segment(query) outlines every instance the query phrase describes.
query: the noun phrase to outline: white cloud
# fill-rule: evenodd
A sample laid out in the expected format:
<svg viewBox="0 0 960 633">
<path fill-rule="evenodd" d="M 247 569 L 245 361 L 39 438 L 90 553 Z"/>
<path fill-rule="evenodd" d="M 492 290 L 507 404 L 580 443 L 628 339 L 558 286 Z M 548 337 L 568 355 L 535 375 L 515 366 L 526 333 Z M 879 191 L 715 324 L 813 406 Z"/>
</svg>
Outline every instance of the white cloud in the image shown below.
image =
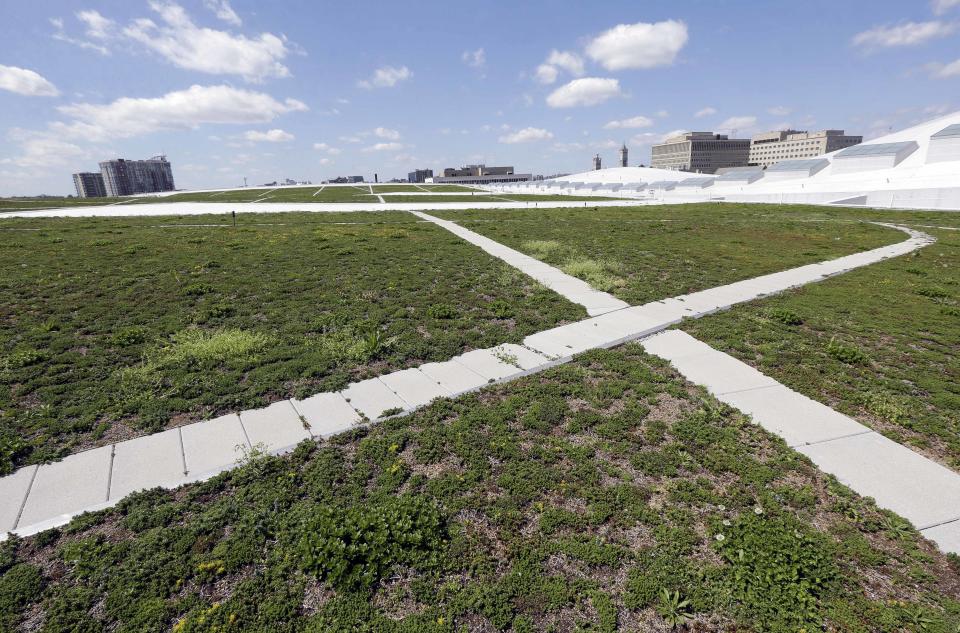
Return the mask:
<svg viewBox="0 0 960 633">
<path fill-rule="evenodd" d="M 181 6 L 170 2 L 152 0 L 149 5 L 160 17 L 164 24 L 158 25 L 148 18 L 137 19 L 123 30 L 124 35 L 160 55 L 175 66 L 204 73 L 238 75 L 250 82 L 260 82 L 269 77 L 290 77 L 289 69 L 281 63 L 289 52 L 285 40 L 270 33 L 263 33 L 253 39 L 240 35 L 196 26 Z"/>
<path fill-rule="evenodd" d="M 479 48 L 473 51 L 467 51 L 463 52 L 461 58 L 464 63 L 471 67 L 477 68 L 481 68 L 485 66 L 486 62 L 485 52 L 483 48 Z"/>
<path fill-rule="evenodd" d="M 701 118 L 714 115 L 718 112 L 715 108 L 707 106 L 694 113 L 694 118 Z"/>
<path fill-rule="evenodd" d="M 402 144 L 397 142 L 388 142 L 386 143 L 377 143 L 371 146 L 365 148 L 361 151 L 368 152 L 391 151 L 397 151 L 406 147 Z"/>
<path fill-rule="evenodd" d="M 399 132 L 395 130 L 387 128 L 382 127 L 378 127 L 373 130 L 373 134 L 378 137 L 389 140 L 399 140 L 401 136 Z"/>
<path fill-rule="evenodd" d="M 559 74 L 558 68 L 546 64 L 542 64 L 536 68 L 535 78 L 542 84 L 551 84 L 555 82 Z"/>
<path fill-rule="evenodd" d="M 333 162 L 331 159 L 327 158 L 321 158 L 318 162 L 318 164 L 322 166 L 326 166 L 332 164 Z"/>
<path fill-rule="evenodd" d="M 660 110 L 655 113 L 657 117 L 664 118 L 665 118 L 669 116 L 669 112 L 666 110 Z"/>
<path fill-rule="evenodd" d="M 15 129 L 10 132 L 10 139 L 19 143 L 21 150 L 21 155 L 14 159 L 5 159 L 4 163 L 9 162 L 25 168 L 38 168 L 53 166 L 65 165 L 85 156 L 86 152 L 79 146 L 52 135 Z"/>
<path fill-rule="evenodd" d="M 653 126 L 653 120 L 647 117 L 640 115 L 631 118 L 611 121 L 602 126 L 606 129 L 635 128 L 641 128 Z"/>
<path fill-rule="evenodd" d="M 112 36 L 115 25 L 114 21 L 104 16 L 95 10 L 83 10 L 76 13 L 77 18 L 86 25 L 86 35 L 93 38 L 103 40 L 107 39 Z"/>
<path fill-rule="evenodd" d="M 238 27 L 242 25 L 242 20 L 230 5 L 229 0 L 204 0 L 204 4 L 207 9 L 215 13 L 217 18 L 227 23 Z"/>
<path fill-rule="evenodd" d="M 550 107 L 559 108 L 596 105 L 621 94 L 619 83 L 618 79 L 589 77 L 574 80 L 552 92 L 547 98 L 547 103 Z"/>
<path fill-rule="evenodd" d="M 585 71 L 583 59 L 575 53 L 568 51 L 551 50 L 545 62 L 537 67 L 535 76 L 540 83 L 547 84 L 555 83 L 561 69 L 571 74 L 578 77 L 583 75 Z"/>
<path fill-rule="evenodd" d="M 54 123 L 51 127 L 54 131 L 73 137 L 94 141 L 105 138 L 126 138 L 165 130 L 194 129 L 203 124 L 244 124 L 269 122 L 282 114 L 308 110 L 307 106 L 298 100 L 290 99 L 281 102 L 264 93 L 238 89 L 227 85 L 209 86 L 194 85 L 185 90 L 175 91 L 153 98 L 136 98 L 124 97 L 107 104 L 76 103 L 57 108 L 60 112 L 73 120 L 68 123 Z"/>
<path fill-rule="evenodd" d="M 873 27 L 875 28 L 856 34 L 852 39 L 852 45 L 869 49 L 910 46 L 918 45 L 934 39 L 945 37 L 955 32 L 957 28 L 957 24 L 938 21 L 930 21 L 928 22 L 908 22 L 896 25 Z"/>
<path fill-rule="evenodd" d="M 253 130 L 248 131 L 244 134 L 244 138 L 249 141 L 256 142 L 269 142 L 274 143 L 291 141 L 295 139 L 294 135 L 288 133 L 281 129 L 272 129 L 265 132 Z"/>
<path fill-rule="evenodd" d="M 110 55 L 110 51 L 106 46 L 88 41 L 74 38 L 67 35 L 64 29 L 64 23 L 62 18 L 51 18 L 50 23 L 54 26 L 55 31 L 52 37 L 56 40 L 65 42 L 79 47 L 84 49 L 93 50 L 105 56 Z"/>
<path fill-rule="evenodd" d="M 364 80 L 358 81 L 358 86 L 367 89 L 386 87 L 393 87 L 398 83 L 410 79 L 414 74 L 405 66 L 398 67 L 389 66 L 385 66 L 375 70 L 373 76 L 368 80 Z"/>
<path fill-rule="evenodd" d="M 325 143 L 314 143 L 313 147 L 315 150 L 322 151 L 330 155 L 338 155 L 342 152 L 339 148 L 333 147 Z"/>
<path fill-rule="evenodd" d="M 52 83 L 34 71 L 13 66 L 0 65 L 0 89 L 27 96 L 59 96 L 59 91 Z"/>
<path fill-rule="evenodd" d="M 548 140 L 553 138 L 553 133 L 541 128 L 528 127 L 512 133 L 501 136 L 498 139 L 500 143 L 513 144 L 539 141 Z"/>
<path fill-rule="evenodd" d="M 932 8 L 935 14 L 940 15 L 955 7 L 960 6 L 960 0 L 932 0 Z"/>
<path fill-rule="evenodd" d="M 669 20 L 655 23 L 620 24 L 601 34 L 586 45 L 587 55 L 610 71 L 629 69 L 646 69 L 672 64 L 679 52 L 688 40 L 687 25 L 683 21 Z"/>
<path fill-rule="evenodd" d="M 784 106 L 776 106 L 768 109 L 767 112 L 774 116 L 785 116 L 789 115 L 793 110 L 789 108 Z"/>
<path fill-rule="evenodd" d="M 730 131 L 743 131 L 751 128 L 755 126 L 757 122 L 757 118 L 754 116 L 737 116 L 728 118 L 717 126 L 719 130 Z"/>
<path fill-rule="evenodd" d="M 960 59 L 946 64 L 938 63 L 929 64 L 927 67 L 930 72 L 930 74 L 933 78 L 944 79 L 960 76 Z"/>
</svg>

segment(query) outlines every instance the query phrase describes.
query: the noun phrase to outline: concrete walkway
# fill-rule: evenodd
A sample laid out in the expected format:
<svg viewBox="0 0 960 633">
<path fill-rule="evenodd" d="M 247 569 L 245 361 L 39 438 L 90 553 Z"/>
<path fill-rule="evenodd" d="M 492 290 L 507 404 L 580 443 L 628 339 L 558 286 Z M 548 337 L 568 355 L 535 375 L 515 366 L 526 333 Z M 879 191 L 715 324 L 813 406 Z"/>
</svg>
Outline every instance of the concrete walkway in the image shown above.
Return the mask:
<svg viewBox="0 0 960 633">
<path fill-rule="evenodd" d="M 719 400 L 751 416 L 755 423 L 784 439 L 788 445 L 811 459 L 818 467 L 861 495 L 874 498 L 879 506 L 892 510 L 909 521 L 944 551 L 960 552 L 960 475 L 824 405 L 796 392 L 729 355 L 715 349 L 680 330 L 671 330 L 646 338 L 641 344 L 647 352 L 667 360 L 688 380 L 704 387 Z"/>
<path fill-rule="evenodd" d="M 934 240 L 924 234 L 896 226 L 911 235 L 909 239 L 890 246 L 640 306 L 623 308 L 528 336 L 521 345 L 507 344 L 488 349 L 473 350 L 441 363 L 431 363 L 351 384 L 341 392 L 318 394 L 304 400 L 284 400 L 260 409 L 243 411 L 76 454 L 56 463 L 26 467 L 0 480 L 0 528 L 25 536 L 66 523 L 78 514 L 111 506 L 131 492 L 158 486 L 169 487 L 204 480 L 233 467 L 253 448 L 274 454 L 286 453 L 303 440 L 321 438 L 350 429 L 355 425 L 413 411 L 439 397 L 451 397 L 549 368 L 591 348 L 608 348 L 657 333 L 687 318 L 695 318 L 743 302 L 780 292 L 921 248 Z M 939 535 L 948 514 L 928 509 L 928 498 L 917 497 L 918 517 L 932 526 L 924 532 L 946 548 L 960 551 L 960 536 Z M 900 474 L 907 479 L 928 477 L 925 464 L 912 463 Z M 828 419 L 817 428 L 824 427 L 822 439 L 839 440 Z M 768 377 L 750 388 L 776 387 Z M 860 434 L 860 427 L 847 426 L 843 430 Z M 850 475 L 853 489 L 860 480 Z"/>
<path fill-rule="evenodd" d="M 538 260 L 465 228 L 454 222 L 443 220 L 419 211 L 412 211 L 413 215 L 442 227 L 468 242 L 475 245 L 494 257 L 500 259 L 571 301 L 584 306 L 591 317 L 615 310 L 626 308 L 630 305 L 609 294 L 595 290 L 586 282 L 563 272 Z"/>
</svg>

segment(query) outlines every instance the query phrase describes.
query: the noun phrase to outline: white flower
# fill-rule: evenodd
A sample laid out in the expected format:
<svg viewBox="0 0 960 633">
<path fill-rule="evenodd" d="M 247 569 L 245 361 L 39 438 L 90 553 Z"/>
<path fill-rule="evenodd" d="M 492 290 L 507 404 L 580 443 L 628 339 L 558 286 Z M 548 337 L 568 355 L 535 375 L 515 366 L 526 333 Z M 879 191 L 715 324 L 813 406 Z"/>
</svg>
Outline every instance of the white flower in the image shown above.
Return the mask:
<svg viewBox="0 0 960 633">
<path fill-rule="evenodd" d="M 731 521 L 727 519 L 724 519 L 722 522 L 723 525 L 728 527 L 731 526 Z"/>
<path fill-rule="evenodd" d="M 719 542 L 721 542 L 726 539 L 725 538 L 724 534 L 720 533 L 719 533 L 714 536 L 715 540 Z"/>
<path fill-rule="evenodd" d="M 763 510 L 762 507 L 758 506 L 757 505 L 754 509 L 754 513 L 757 515 L 759 515 L 763 514 Z"/>
<path fill-rule="evenodd" d="M 717 506 L 720 511 L 724 511 L 726 510 L 725 505 L 721 504 Z"/>
</svg>

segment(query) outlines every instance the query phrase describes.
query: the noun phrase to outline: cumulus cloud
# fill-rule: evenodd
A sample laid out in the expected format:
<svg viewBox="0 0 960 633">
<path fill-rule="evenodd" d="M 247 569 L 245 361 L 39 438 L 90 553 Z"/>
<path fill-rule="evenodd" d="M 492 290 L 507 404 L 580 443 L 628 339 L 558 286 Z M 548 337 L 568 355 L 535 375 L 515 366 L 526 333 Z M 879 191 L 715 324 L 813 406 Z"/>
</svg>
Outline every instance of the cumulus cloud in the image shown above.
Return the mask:
<svg viewBox="0 0 960 633">
<path fill-rule="evenodd" d="M 953 8 L 960 6 L 960 0 L 932 0 L 932 8 L 935 14 L 940 15 L 948 11 Z"/>
<path fill-rule="evenodd" d="M 163 23 L 159 25 L 149 19 L 143 18 L 134 21 L 123 30 L 124 35 L 160 55 L 169 62 L 181 68 L 211 74 L 227 74 L 238 75 L 250 82 L 262 82 L 265 78 L 290 76 L 290 70 L 280 62 L 290 53 L 285 40 L 270 33 L 263 33 L 253 38 L 208 28 L 197 27 L 181 6 L 174 3 L 152 0 L 150 6 Z"/>
<path fill-rule="evenodd" d="M 553 133 L 541 128 L 528 127 L 512 133 L 501 136 L 498 139 L 500 143 L 511 144 L 523 143 L 548 140 L 553 138 Z"/>
<path fill-rule="evenodd" d="M 338 155 L 341 153 L 340 149 L 329 145 L 326 143 L 314 143 L 313 148 L 316 150 L 324 152 L 330 155 Z"/>
<path fill-rule="evenodd" d="M 0 65 L 0 89 L 27 96 L 59 96 L 59 91 L 52 83 L 39 74 L 32 70 L 11 66 Z"/>
<path fill-rule="evenodd" d="M 165 130 L 194 129 L 204 124 L 244 124 L 269 122 L 282 114 L 308 110 L 307 105 L 292 98 L 281 102 L 264 93 L 245 90 L 224 85 L 212 86 L 195 85 L 185 90 L 174 91 L 155 98 L 136 98 L 124 97 L 107 104 L 75 103 L 57 109 L 72 121 L 51 124 L 52 130 L 73 137 L 94 141 L 106 138 L 126 138 Z"/>
<path fill-rule="evenodd" d="M 714 115 L 718 112 L 715 108 L 707 106 L 701 109 L 694 113 L 694 118 L 701 118 Z"/>
<path fill-rule="evenodd" d="M 538 66 L 535 75 L 536 79 L 541 83 L 546 84 L 550 84 L 555 82 L 561 70 L 565 71 L 574 76 L 582 76 L 585 72 L 583 59 L 575 53 L 568 51 L 551 50 L 545 62 Z"/>
<path fill-rule="evenodd" d="M 245 133 L 244 137 L 247 141 L 258 142 L 268 142 L 275 143 L 292 141 L 296 138 L 291 134 L 281 129 L 272 129 L 265 132 L 252 130 Z"/>
<path fill-rule="evenodd" d="M 574 80 L 552 92 L 547 98 L 547 104 L 554 108 L 560 108 L 597 105 L 611 98 L 622 94 L 618 79 L 589 77 Z"/>
<path fill-rule="evenodd" d="M 619 120 L 610 121 L 603 126 L 606 129 L 637 128 L 643 128 L 652 126 L 654 122 L 649 118 L 641 115 L 630 118 Z"/>
<path fill-rule="evenodd" d="M 389 140 L 399 140 L 401 136 L 399 132 L 395 130 L 383 127 L 378 127 L 373 130 L 373 134 L 377 137 Z"/>
<path fill-rule="evenodd" d="M 739 116 L 731 117 L 719 124 L 718 129 L 726 131 L 742 131 L 754 127 L 757 122 L 757 118 L 754 116 Z"/>
<path fill-rule="evenodd" d="M 235 26 L 242 26 L 242 20 L 230 5 L 229 0 L 204 0 L 204 4 L 206 8 L 214 13 L 218 19 Z"/>
<path fill-rule="evenodd" d="M 878 26 L 866 31 L 856 34 L 852 39 L 852 45 L 867 49 L 913 46 L 919 45 L 931 40 L 948 36 L 957 30 L 957 24 L 938 21 L 929 21 L 927 22 L 907 22 L 896 25 L 890 25 Z"/>
<path fill-rule="evenodd" d="M 679 52 L 688 41 L 688 31 L 685 22 L 674 20 L 669 20 L 655 23 L 620 24 L 602 33 L 587 44 L 586 52 L 589 57 L 611 71 L 630 69 L 646 69 L 672 64 Z"/>
<path fill-rule="evenodd" d="M 396 151 L 403 149 L 404 145 L 397 142 L 388 142 L 384 143 L 377 143 L 371 146 L 365 148 L 361 151 L 367 152 Z"/>
<path fill-rule="evenodd" d="M 403 81 L 410 79 L 414 74 L 405 66 L 398 67 L 389 66 L 385 66 L 375 70 L 371 78 L 367 80 L 362 80 L 358 81 L 358 86 L 367 89 L 387 87 L 392 87 Z"/>
<path fill-rule="evenodd" d="M 38 168 L 65 165 L 86 155 L 85 151 L 78 145 L 49 134 L 23 130 L 14 128 L 9 135 L 10 139 L 20 144 L 21 154 L 16 158 L 3 160 L 24 168 Z"/>
<path fill-rule="evenodd" d="M 86 25 L 86 35 L 94 39 L 105 40 L 112 36 L 115 25 L 114 21 L 104 16 L 95 10 L 83 10 L 76 13 L 76 17 Z"/>
<path fill-rule="evenodd" d="M 485 66 L 486 62 L 485 52 L 483 48 L 479 48 L 473 51 L 467 51 L 463 52 L 461 58 L 464 63 L 471 67 L 477 68 L 481 68 Z"/>
</svg>

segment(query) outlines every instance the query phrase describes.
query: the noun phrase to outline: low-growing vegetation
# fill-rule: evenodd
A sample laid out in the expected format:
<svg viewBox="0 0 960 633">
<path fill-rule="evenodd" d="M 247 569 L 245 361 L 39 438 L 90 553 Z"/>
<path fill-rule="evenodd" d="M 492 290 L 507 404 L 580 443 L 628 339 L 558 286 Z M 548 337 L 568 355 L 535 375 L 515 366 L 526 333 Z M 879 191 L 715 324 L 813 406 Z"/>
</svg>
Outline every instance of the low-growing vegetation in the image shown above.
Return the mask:
<svg viewBox="0 0 960 633">
<path fill-rule="evenodd" d="M 461 223 L 465 227 L 552 264 L 633 305 L 637 305 L 881 246 L 902 240 L 904 234 L 855 219 L 831 217 L 818 208 L 706 203 L 701 204 L 573 209 L 526 209 L 522 210 L 432 211 L 434 215 Z"/>
<path fill-rule="evenodd" d="M 589 352 L 572 363 L 453 401 L 442 400 L 415 414 L 343 434 L 319 446 L 305 441 L 289 457 L 259 457 L 210 481 L 172 491 L 154 490 L 127 497 L 117 508 L 77 518 L 70 525 L 0 545 L 0 625 L 21 631 L 521 631 L 846 631 L 955 631 L 960 623 L 960 578 L 956 561 L 941 554 L 906 522 L 858 497 L 740 415 L 683 382 L 666 367 L 631 344 L 619 350 Z"/>
<path fill-rule="evenodd" d="M 404 213 L 242 215 L 236 228 L 224 217 L 167 218 L 4 220 L 0 249 L 0 395 L 0 474 L 23 464 L 54 459 L 72 451 L 243 408 L 262 406 L 275 399 L 337 389 L 354 380 L 429 361 L 443 361 L 468 349 L 517 342 L 530 333 L 585 316 L 585 311 L 446 231 Z"/>
</svg>

